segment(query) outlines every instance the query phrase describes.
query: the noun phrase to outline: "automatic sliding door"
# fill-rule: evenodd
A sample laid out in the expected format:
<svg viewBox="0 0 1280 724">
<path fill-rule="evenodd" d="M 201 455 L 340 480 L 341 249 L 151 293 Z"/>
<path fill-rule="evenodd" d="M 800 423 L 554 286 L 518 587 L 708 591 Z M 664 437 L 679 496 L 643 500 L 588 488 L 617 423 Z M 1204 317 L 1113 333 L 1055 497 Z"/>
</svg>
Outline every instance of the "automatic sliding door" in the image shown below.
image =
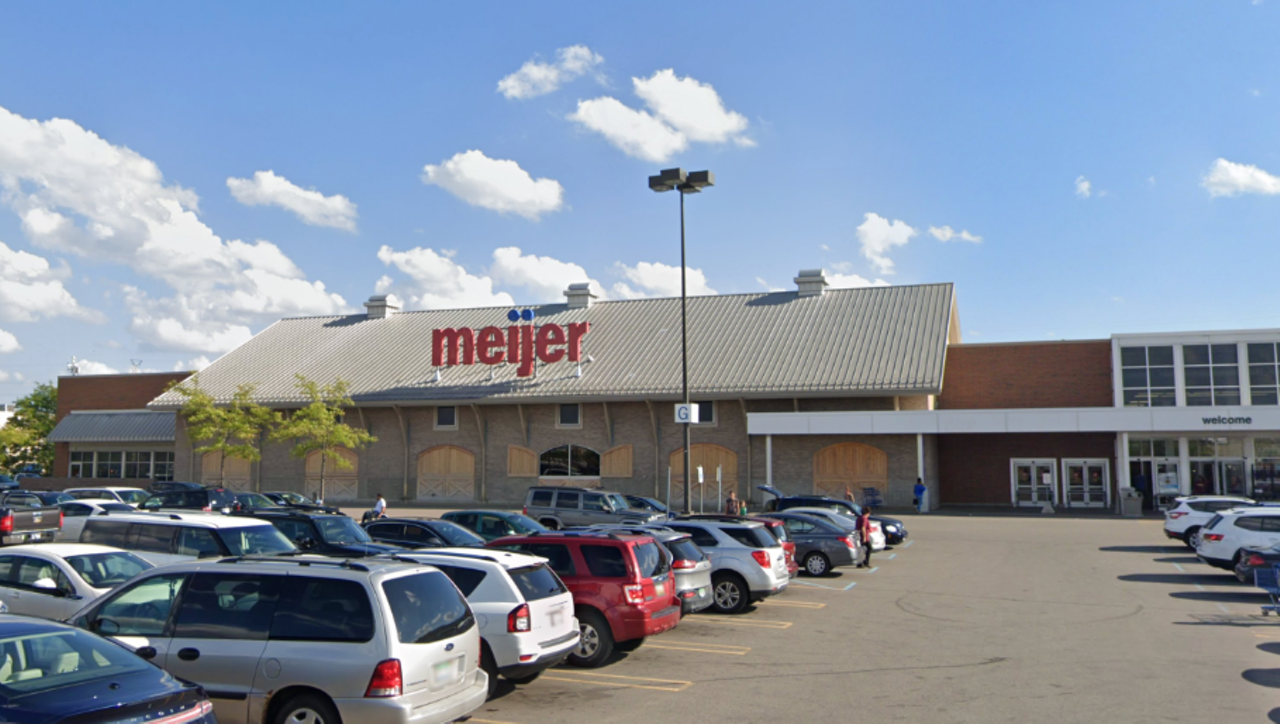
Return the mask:
<svg viewBox="0 0 1280 724">
<path fill-rule="evenodd" d="M 1040 507 L 1047 503 L 1056 503 L 1056 484 L 1057 480 L 1055 461 L 1025 460 L 1011 460 L 1011 479 L 1013 503 L 1016 506 L 1029 506 Z"/>
</svg>

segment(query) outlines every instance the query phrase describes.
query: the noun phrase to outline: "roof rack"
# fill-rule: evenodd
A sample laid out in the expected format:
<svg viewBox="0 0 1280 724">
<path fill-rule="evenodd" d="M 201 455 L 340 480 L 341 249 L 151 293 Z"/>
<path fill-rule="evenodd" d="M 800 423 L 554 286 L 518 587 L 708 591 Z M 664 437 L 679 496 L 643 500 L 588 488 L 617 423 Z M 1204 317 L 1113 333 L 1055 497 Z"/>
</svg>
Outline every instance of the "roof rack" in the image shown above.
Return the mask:
<svg viewBox="0 0 1280 724">
<path fill-rule="evenodd" d="M 618 536 L 611 532 L 602 530 L 594 530 L 576 529 L 574 530 L 538 531 L 533 531 L 525 535 L 525 537 L 555 536 L 609 538 L 616 540 L 622 540 Z"/>
<path fill-rule="evenodd" d="M 410 554 L 399 553 L 378 555 L 377 558 L 389 558 L 401 561 L 417 563 L 422 563 L 406 556 L 410 555 L 430 555 L 452 557 L 475 560 L 485 560 L 497 563 L 498 559 L 494 555 L 476 554 L 472 554 L 461 551 L 449 550 L 428 549 L 419 549 Z"/>
<path fill-rule="evenodd" d="M 255 556 L 251 555 L 222 558 L 217 562 L 221 564 L 247 562 L 292 563 L 303 567 L 318 566 L 327 566 L 363 572 L 368 572 L 369 568 L 350 559 L 337 560 L 321 558 L 303 559 L 292 558 L 288 555 L 276 556 Z"/>
</svg>

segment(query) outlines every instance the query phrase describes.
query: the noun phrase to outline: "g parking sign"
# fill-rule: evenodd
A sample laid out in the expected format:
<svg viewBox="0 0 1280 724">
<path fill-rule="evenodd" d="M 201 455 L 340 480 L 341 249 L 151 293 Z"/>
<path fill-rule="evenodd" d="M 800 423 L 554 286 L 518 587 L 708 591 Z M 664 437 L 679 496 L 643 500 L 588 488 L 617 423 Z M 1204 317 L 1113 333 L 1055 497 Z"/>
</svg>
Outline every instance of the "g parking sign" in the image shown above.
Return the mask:
<svg viewBox="0 0 1280 724">
<path fill-rule="evenodd" d="M 678 424 L 689 424 L 699 422 L 698 409 L 698 404 L 692 403 L 690 404 L 679 404 L 675 405 L 675 422 Z"/>
</svg>

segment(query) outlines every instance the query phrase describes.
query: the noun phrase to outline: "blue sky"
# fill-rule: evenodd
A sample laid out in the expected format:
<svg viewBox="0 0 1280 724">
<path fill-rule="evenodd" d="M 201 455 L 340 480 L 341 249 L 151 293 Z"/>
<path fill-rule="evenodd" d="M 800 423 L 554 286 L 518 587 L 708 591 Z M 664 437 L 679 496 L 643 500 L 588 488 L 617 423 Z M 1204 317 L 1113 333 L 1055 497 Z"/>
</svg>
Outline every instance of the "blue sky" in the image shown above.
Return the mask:
<svg viewBox="0 0 1280 724">
<path fill-rule="evenodd" d="M 591 279 L 606 298 L 669 294 L 678 273 L 677 198 L 647 191 L 646 176 L 671 166 L 715 171 L 717 186 L 687 203 L 693 288 L 728 293 L 790 287 L 798 269 L 822 266 L 841 285 L 954 281 L 966 342 L 1103 337 L 1115 332 L 1274 327 L 1276 229 L 1280 226 L 1280 58 L 1274 38 L 1280 0 L 1188 0 L 1181 2 L 974 2 L 718 3 L 622 7 L 615 4 L 5 3 L 0 12 L 0 401 L 15 399 L 77 357 L 85 371 L 197 367 L 283 316 L 354 311 L 373 292 L 393 292 L 411 308 L 557 301 L 567 283 Z"/>
</svg>

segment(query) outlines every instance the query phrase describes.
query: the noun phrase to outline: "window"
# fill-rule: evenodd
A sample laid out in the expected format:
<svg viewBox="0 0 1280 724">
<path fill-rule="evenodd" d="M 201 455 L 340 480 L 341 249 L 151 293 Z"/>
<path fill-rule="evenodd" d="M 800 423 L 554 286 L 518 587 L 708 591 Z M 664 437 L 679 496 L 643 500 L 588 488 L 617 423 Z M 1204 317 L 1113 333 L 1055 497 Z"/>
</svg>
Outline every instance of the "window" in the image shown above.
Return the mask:
<svg viewBox="0 0 1280 724">
<path fill-rule="evenodd" d="M 1121 347 L 1121 365 L 1123 405 L 1139 407 L 1176 406 L 1176 387 L 1173 362 L 1173 348 L 1169 346 L 1152 347 Z"/>
<path fill-rule="evenodd" d="M 123 452 L 102 452 L 97 454 L 95 478 L 121 478 L 123 471 Z"/>
<path fill-rule="evenodd" d="M 698 419 L 696 424 L 705 425 L 714 425 L 716 421 L 715 416 L 715 403 L 712 401 L 693 401 L 698 407 Z"/>
<path fill-rule="evenodd" d="M 568 491 L 561 491 L 558 493 L 555 507 L 558 509 L 570 509 L 575 510 L 579 509 L 579 505 L 581 497 L 580 493 Z"/>
<path fill-rule="evenodd" d="M 284 587 L 271 624 L 270 637 L 277 640 L 366 642 L 372 639 L 374 632 L 373 610 L 367 593 L 362 585 L 354 581 L 294 576 L 290 575 L 288 586 Z"/>
<path fill-rule="evenodd" d="M 438 564 L 433 564 L 435 568 L 446 574 L 464 596 L 470 596 L 478 587 L 487 575 L 485 571 Z"/>
<path fill-rule="evenodd" d="M 170 553 L 172 544 L 176 530 L 173 526 L 165 525 L 133 524 L 129 532 L 127 549 L 141 551 L 163 553 Z"/>
<path fill-rule="evenodd" d="M 1208 345 L 1184 345 L 1183 350 L 1187 406 L 1239 405 L 1241 400 L 1237 347 L 1234 343 Z"/>
<path fill-rule="evenodd" d="M 525 552 L 547 559 L 552 570 L 560 576 L 576 576 L 576 571 L 569 548 L 562 544 L 524 544 L 518 547 Z"/>
<path fill-rule="evenodd" d="M 545 451 L 540 457 L 540 476 L 546 477 L 569 476 L 600 477 L 600 457 L 599 453 L 588 448 L 576 445 L 564 445 Z"/>
<path fill-rule="evenodd" d="M 536 601 L 566 593 L 567 589 L 556 575 L 547 565 L 539 563 L 533 566 L 509 570 L 509 574 L 526 601 Z"/>
<path fill-rule="evenodd" d="M 610 510 L 606 503 L 605 497 L 600 494 L 588 493 L 584 495 L 582 509 L 586 511 L 609 512 Z"/>
<path fill-rule="evenodd" d="M 1263 517 L 1238 517 L 1235 522 L 1235 527 L 1246 530 L 1253 531 L 1258 531 L 1262 530 Z"/>
<path fill-rule="evenodd" d="M 475 626 L 475 619 L 468 604 L 446 575 L 436 572 L 424 572 L 383 581 L 382 587 L 391 609 L 401 644 L 422 644 L 445 640 L 459 635 Z"/>
<path fill-rule="evenodd" d="M 1261 531 L 1265 532 L 1280 532 L 1280 517 L 1271 516 L 1261 517 L 1262 523 Z"/>
<path fill-rule="evenodd" d="M 667 556 L 659 547 L 656 542 L 649 542 L 636 545 L 633 549 L 640 577 L 645 578 L 650 578 L 667 573 L 670 569 Z"/>
<path fill-rule="evenodd" d="M 107 553 L 89 554 L 67 557 L 67 562 L 86 583 L 94 588 L 109 589 L 120 585 L 152 567 L 148 562 L 131 553 L 120 551 Z"/>
<path fill-rule="evenodd" d="M 545 490 L 534 491 L 530 501 L 530 506 L 537 507 L 551 507 L 552 501 L 553 491 Z"/>
<path fill-rule="evenodd" d="M 81 631 L 63 630 L 52 632 L 39 632 L 25 636 L 6 638 L 4 644 L 8 661 L 5 666 L 6 672 L 0 691 L 7 700 L 14 700 L 26 696 L 40 696 L 56 698 L 74 690 L 68 687 L 96 682 L 103 684 L 150 670 L 150 666 L 122 647 Z"/>
<path fill-rule="evenodd" d="M 668 542 L 666 545 L 675 560 L 700 562 L 705 559 L 704 554 L 690 538 L 683 538 Z"/>
<path fill-rule="evenodd" d="M 54 590 L 70 593 L 75 592 L 72 584 L 56 565 L 47 561 L 29 557 L 19 557 L 14 560 L 14 564 L 19 566 L 17 577 L 17 586 L 30 590 L 42 590 L 51 594 Z M 47 582 L 42 586 L 36 586 L 37 582 Z"/>
<path fill-rule="evenodd" d="M 283 576 L 202 573 L 194 576 L 182 599 L 182 603 L 175 622 L 174 638 L 186 638 L 242 640 L 265 640 L 270 630 Z"/>
<path fill-rule="evenodd" d="M 89 478 L 93 477 L 94 465 L 94 452 L 70 452 L 70 458 L 69 477 L 76 478 Z"/>
<path fill-rule="evenodd" d="M 557 428 L 581 428 L 581 406 L 578 404 L 559 404 L 558 409 Z"/>
<path fill-rule="evenodd" d="M 230 554 L 235 556 L 252 555 L 273 555 L 296 552 L 296 546 L 271 524 L 218 529 L 217 535 Z M 370 542 L 365 535 L 363 542 Z"/>
<path fill-rule="evenodd" d="M 1278 382 L 1280 382 L 1280 370 L 1276 367 L 1280 358 L 1277 354 L 1277 343 L 1252 343 L 1247 346 L 1247 354 L 1249 365 L 1249 382 L 1252 404 L 1274 406 L 1280 403 L 1280 395 L 1278 395 Z"/>
<path fill-rule="evenodd" d="M 1179 456 L 1177 439 L 1139 439 L 1131 438 L 1129 444 L 1129 456 L 1137 458 L 1175 458 Z"/>
<path fill-rule="evenodd" d="M 203 554 L 208 555 L 223 555 L 216 539 L 211 531 L 206 529 L 185 527 L 180 527 L 177 554 L 186 556 L 199 557 Z"/>
<path fill-rule="evenodd" d="M 89 516 L 92 510 L 88 505 L 77 503 L 67 503 L 60 506 L 63 513 L 64 517 L 84 517 Z"/>
<path fill-rule="evenodd" d="M 155 576 L 145 580 L 115 596 L 97 610 L 90 628 L 94 632 L 114 636 L 158 636 L 164 633 L 173 603 L 186 581 L 185 574 Z"/>
<path fill-rule="evenodd" d="M 136 479 L 151 478 L 151 452 L 127 452 L 125 455 L 124 478 Z"/>
<path fill-rule="evenodd" d="M 153 479 L 159 481 L 173 481 L 174 452 L 154 452 L 152 455 L 153 462 L 152 475 Z"/>
<path fill-rule="evenodd" d="M 444 429 L 446 430 L 457 429 L 457 411 L 455 406 L 441 406 L 435 408 L 436 412 L 435 423 L 435 429 Z"/>
<path fill-rule="evenodd" d="M 127 522 L 114 521 L 91 517 L 85 524 L 80 540 L 81 543 L 89 543 L 120 548 L 125 546 L 129 526 Z"/>
<path fill-rule="evenodd" d="M 376 540 L 403 540 L 405 537 L 405 525 L 396 523 L 378 523 L 380 524 L 369 525 L 366 529 L 367 534 Z"/>
<path fill-rule="evenodd" d="M 794 534 L 804 534 L 813 532 L 816 527 L 813 523 L 797 519 L 785 519 L 785 525 L 790 532 Z"/>
<path fill-rule="evenodd" d="M 690 527 L 670 525 L 669 527 L 676 531 L 689 534 L 696 545 L 702 548 L 718 546 L 718 540 L 712 533 L 700 527 L 688 526 Z"/>
<path fill-rule="evenodd" d="M 628 574 L 622 550 L 619 546 L 591 545 L 582 545 L 580 550 L 592 576 L 606 578 L 625 578 Z"/>
<path fill-rule="evenodd" d="M 725 534 L 739 543 L 750 548 L 761 548 L 774 547 L 778 545 L 777 540 L 770 534 L 759 528 L 741 528 L 727 527 L 722 529 Z"/>
</svg>

